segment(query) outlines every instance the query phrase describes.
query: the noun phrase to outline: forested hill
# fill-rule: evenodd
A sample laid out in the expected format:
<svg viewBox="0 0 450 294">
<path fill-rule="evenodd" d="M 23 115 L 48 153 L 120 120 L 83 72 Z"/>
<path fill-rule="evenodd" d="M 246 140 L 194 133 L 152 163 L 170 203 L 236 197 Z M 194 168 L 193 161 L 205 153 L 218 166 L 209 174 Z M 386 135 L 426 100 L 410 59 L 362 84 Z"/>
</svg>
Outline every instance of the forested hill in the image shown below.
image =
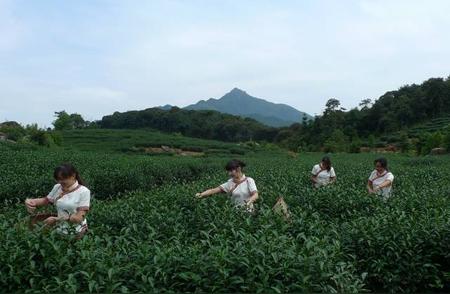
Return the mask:
<svg viewBox="0 0 450 294">
<path fill-rule="evenodd" d="M 174 107 L 169 110 L 165 110 L 158 108 L 151 108 L 139 111 L 130 111 L 121 113 L 117 112 L 111 115 L 105 116 L 98 122 L 101 128 L 126 129 L 151 128 L 166 132 L 175 133 L 180 133 L 186 136 L 224 141 L 237 141 L 262 140 L 273 141 L 278 129 L 266 126 L 253 119 L 230 115 L 208 110 L 200 111 L 186 110 Z"/>
<path fill-rule="evenodd" d="M 414 84 L 402 87 L 398 90 L 388 92 L 379 98 L 371 108 L 360 111 L 360 117 L 357 126 L 359 133 L 364 134 L 364 130 L 380 133 L 387 133 L 395 131 L 445 115 L 450 114 L 450 77 L 446 79 L 438 78 L 433 78 L 426 81 L 419 85 Z"/>
<path fill-rule="evenodd" d="M 428 133 L 410 132 L 410 128 L 438 119 L 444 123 L 450 115 L 450 77 L 445 79 L 441 78 L 431 78 L 419 85 L 415 84 L 404 86 L 396 90 L 387 92 L 373 103 L 370 99 L 363 99 L 359 106 L 348 111 L 340 107 L 340 101 L 336 99 L 329 99 L 322 115 L 305 125 L 293 125 L 280 131 L 277 140 L 286 142 L 292 148 L 301 146 L 307 149 L 316 149 L 324 146 L 328 149 L 346 149 L 335 146 L 343 146 L 369 138 L 377 137 L 380 144 L 385 143 L 390 140 L 395 143 L 398 138 L 398 132 L 404 132 L 404 141 L 408 140 L 407 136 L 419 138 L 428 136 Z M 438 131 L 445 135 L 450 132 L 448 124 L 443 123 L 440 128 L 435 128 L 433 132 Z M 441 143 L 434 143 L 437 148 Z"/>
<path fill-rule="evenodd" d="M 415 84 L 403 86 L 397 90 L 387 92 L 373 103 L 368 99 L 362 100 L 359 106 L 347 111 L 341 108 L 338 100 L 330 99 L 323 114 L 313 125 L 317 128 L 324 130 L 329 127 L 342 129 L 348 135 L 357 134 L 364 137 L 371 134 L 380 135 L 400 131 L 419 123 L 426 122 L 435 118 L 450 114 L 450 77 L 446 79 L 440 78 L 432 78 L 419 85 Z"/>
</svg>

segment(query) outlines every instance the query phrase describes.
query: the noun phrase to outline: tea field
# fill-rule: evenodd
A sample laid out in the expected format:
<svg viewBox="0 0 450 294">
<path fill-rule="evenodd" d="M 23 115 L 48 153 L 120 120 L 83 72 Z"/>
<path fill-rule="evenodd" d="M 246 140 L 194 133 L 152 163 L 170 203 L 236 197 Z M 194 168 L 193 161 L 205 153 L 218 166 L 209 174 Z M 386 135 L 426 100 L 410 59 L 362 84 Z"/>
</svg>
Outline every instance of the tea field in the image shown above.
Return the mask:
<svg viewBox="0 0 450 294">
<path fill-rule="evenodd" d="M 231 157 L 217 156 L 194 158 L 171 156 L 160 157 L 114 153 L 59 150 L 23 150 L 0 145 L 0 273 L 0 289 L 4 292 L 250 292 L 450 292 L 450 157 L 410 157 L 402 155 L 387 155 L 391 168 L 395 176 L 394 197 L 387 202 L 367 194 L 365 185 L 377 154 L 337 154 L 331 156 L 339 180 L 335 185 L 316 190 L 309 183 L 310 170 L 323 154 L 300 154 L 295 158 L 283 153 L 254 152 L 239 156 L 248 163 L 247 175 L 254 178 L 260 192 L 256 215 L 250 215 L 233 208 L 225 194 L 199 200 L 194 198 L 195 193 L 228 180 L 222 166 Z M 85 239 L 74 241 L 60 236 L 55 232 L 31 231 L 26 227 L 27 214 L 20 202 L 26 197 L 44 195 L 54 184 L 51 175 L 53 167 L 62 161 L 70 161 L 79 168 L 94 196 L 88 218 L 90 230 Z M 279 195 L 284 196 L 293 215 L 288 223 L 271 209 Z"/>
<path fill-rule="evenodd" d="M 244 154 L 250 149 L 240 144 L 186 137 L 181 135 L 163 133 L 158 131 L 141 129 L 135 130 L 105 129 L 88 129 L 84 130 L 77 130 L 63 131 L 61 135 L 63 143 L 65 149 L 73 149 L 85 151 L 95 151 L 99 150 L 111 152 L 135 152 L 142 148 L 151 147 L 159 147 L 163 144 L 173 148 L 181 148 L 187 151 L 196 151 L 211 154 Z"/>
</svg>

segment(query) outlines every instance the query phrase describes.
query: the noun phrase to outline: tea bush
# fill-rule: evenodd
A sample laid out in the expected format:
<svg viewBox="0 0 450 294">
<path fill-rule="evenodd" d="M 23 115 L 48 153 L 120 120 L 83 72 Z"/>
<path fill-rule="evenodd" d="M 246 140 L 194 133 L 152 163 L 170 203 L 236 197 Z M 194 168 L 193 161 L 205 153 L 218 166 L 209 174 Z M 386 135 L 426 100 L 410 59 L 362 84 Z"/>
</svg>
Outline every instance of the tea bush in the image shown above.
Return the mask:
<svg viewBox="0 0 450 294">
<path fill-rule="evenodd" d="M 376 154 L 339 154 L 331 156 L 339 180 L 332 186 L 314 190 L 309 181 L 311 167 L 320 160 L 321 154 L 301 154 L 296 159 L 280 153 L 246 155 L 247 169 L 245 173 L 255 179 L 261 196 L 258 202 L 256 215 L 249 215 L 233 208 L 225 195 L 199 200 L 192 197 L 196 192 L 219 185 L 228 179 L 222 167 L 227 158 L 194 159 L 175 157 L 160 158 L 140 156 L 81 153 L 49 153 L 39 150 L 1 151 L 0 176 L 3 184 L 0 193 L 3 199 L 28 196 L 30 191 L 36 194 L 46 192 L 52 184 L 49 170 L 62 159 L 74 161 L 81 169 L 96 196 L 88 216 L 90 231 L 82 241 L 73 242 L 52 232 L 30 231 L 26 228 L 26 213 L 24 207 L 12 201 L 4 204 L 0 218 L 0 286 L 3 291 L 58 292 L 286 292 L 450 292 L 450 157 L 435 159 L 388 155 L 389 163 L 395 176 L 393 197 L 387 202 L 367 194 L 365 186 Z M 289 205 L 292 216 L 288 223 L 270 210 L 278 196 L 283 196 Z"/>
<path fill-rule="evenodd" d="M 170 160 L 166 157 L 128 156 L 116 154 L 79 152 L 75 151 L 67 152 L 61 150 L 57 151 L 43 150 L 12 150 L 4 145 L 0 145 L 0 183 L 7 183 L 0 188 L 0 201 L 18 201 L 30 197 L 43 197 L 49 192 L 55 183 L 53 179 L 53 169 L 63 162 L 70 162 L 76 166 L 87 185 L 93 192 L 93 196 L 99 199 L 107 199 L 128 191 L 141 190 L 148 190 L 156 186 L 166 183 L 171 184 L 195 179 L 204 173 L 208 173 L 216 170 L 223 165 L 223 161 L 216 161 L 209 159 L 200 159 L 181 157 Z"/>
<path fill-rule="evenodd" d="M 142 192 L 129 194 L 123 199 L 111 201 L 107 203 L 95 202 L 89 217 L 91 232 L 86 238 L 78 242 L 69 242 L 53 233 L 32 232 L 14 223 L 26 216 L 22 211 L 18 217 L 8 213 L 0 220 L 2 224 L 0 268 L 3 274 L 0 281 L 3 290 L 14 291 L 25 288 L 37 291 L 92 291 L 96 292 L 119 291 L 147 291 L 204 292 L 209 291 L 246 292 L 297 292 L 301 291 L 356 292 L 363 290 L 363 277 L 358 275 L 352 262 L 347 259 L 340 243 L 324 227 L 319 217 L 306 214 L 300 215 L 305 232 L 294 234 L 289 232 L 290 227 L 274 219 L 269 207 L 262 207 L 258 216 L 252 217 L 231 207 L 224 198 L 210 199 L 209 203 L 202 201 L 192 201 L 193 187 L 187 184 L 155 189 L 150 195 Z M 198 189 L 202 186 L 197 183 L 193 186 Z"/>
</svg>

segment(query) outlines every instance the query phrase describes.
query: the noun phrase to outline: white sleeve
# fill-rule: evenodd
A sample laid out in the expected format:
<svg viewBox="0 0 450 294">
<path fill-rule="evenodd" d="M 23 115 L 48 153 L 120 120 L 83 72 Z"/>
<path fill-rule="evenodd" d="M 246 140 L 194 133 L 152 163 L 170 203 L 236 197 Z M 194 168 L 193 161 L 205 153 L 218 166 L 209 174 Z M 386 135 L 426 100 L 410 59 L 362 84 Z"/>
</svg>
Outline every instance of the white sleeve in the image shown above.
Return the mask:
<svg viewBox="0 0 450 294">
<path fill-rule="evenodd" d="M 60 184 L 56 184 L 49 193 L 46 197 L 47 199 L 50 203 L 54 203 L 56 198 L 58 197 L 57 193 L 60 187 Z"/>
<path fill-rule="evenodd" d="M 255 193 L 256 191 L 257 193 L 257 189 L 256 184 L 253 178 L 248 178 L 248 187 L 251 194 Z"/>
<path fill-rule="evenodd" d="M 90 206 L 90 191 L 91 190 L 87 189 L 86 190 L 80 193 L 80 198 L 78 204 L 77 211 L 82 211 L 80 210 L 88 211 Z"/>
<path fill-rule="evenodd" d="M 218 187 L 223 191 L 223 192 L 228 193 L 230 192 L 233 186 L 233 185 L 232 181 L 226 181 L 228 182 L 224 183 Z"/>
<path fill-rule="evenodd" d="M 336 176 L 333 166 L 330 171 L 330 177 L 335 178 L 333 177 L 337 177 Z"/>
<path fill-rule="evenodd" d="M 320 167 L 318 165 L 314 165 L 314 166 L 311 172 L 314 176 L 320 171 Z"/>
<path fill-rule="evenodd" d="M 376 176 L 376 172 L 374 169 L 370 175 L 368 180 L 371 182 L 373 181 L 373 180 Z"/>
<path fill-rule="evenodd" d="M 386 180 L 388 180 L 392 183 L 394 179 L 394 175 L 390 172 L 387 174 Z"/>
</svg>

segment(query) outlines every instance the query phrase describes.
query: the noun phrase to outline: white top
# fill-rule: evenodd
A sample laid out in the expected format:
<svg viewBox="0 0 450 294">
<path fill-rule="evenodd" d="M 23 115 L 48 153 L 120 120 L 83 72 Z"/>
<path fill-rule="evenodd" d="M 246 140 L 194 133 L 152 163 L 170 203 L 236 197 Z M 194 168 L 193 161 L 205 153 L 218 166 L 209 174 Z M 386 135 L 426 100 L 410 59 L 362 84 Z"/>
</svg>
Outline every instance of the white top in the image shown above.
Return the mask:
<svg viewBox="0 0 450 294">
<path fill-rule="evenodd" d="M 229 179 L 225 184 L 220 185 L 220 189 L 224 192 L 230 194 L 232 199 L 237 206 L 241 206 L 245 205 L 248 200 L 257 192 L 257 188 L 254 179 L 247 177 L 244 174 L 237 184 L 233 179 Z"/>
<path fill-rule="evenodd" d="M 90 190 L 84 186 L 81 185 L 77 182 L 68 189 L 69 193 L 65 194 L 63 193 L 62 188 L 60 184 L 56 184 L 51 191 L 47 196 L 48 201 L 56 206 L 58 217 L 68 218 L 69 216 L 74 214 L 82 210 L 88 211 L 90 206 Z M 67 234 L 69 233 L 71 225 L 66 221 L 65 221 L 58 224 L 57 230 L 62 233 Z M 87 221 L 85 218 L 81 223 L 75 226 L 76 232 L 84 232 L 87 228 Z"/>
<path fill-rule="evenodd" d="M 331 183 L 331 178 L 337 177 L 336 176 L 336 175 L 333 167 L 330 168 L 330 171 L 327 170 L 322 168 L 321 164 L 316 164 L 313 168 L 311 172 L 313 176 L 316 176 L 317 183 L 314 184 L 316 188 L 323 186 L 325 186 Z"/>
<path fill-rule="evenodd" d="M 381 196 L 385 197 L 389 197 L 392 189 L 392 184 L 394 179 L 394 175 L 390 172 L 386 171 L 382 174 L 378 174 L 377 170 L 373 170 L 369 177 L 369 182 L 371 182 L 374 189 L 379 187 L 381 184 L 387 180 L 388 180 L 392 183 L 388 186 L 381 189 L 378 194 Z"/>
</svg>

